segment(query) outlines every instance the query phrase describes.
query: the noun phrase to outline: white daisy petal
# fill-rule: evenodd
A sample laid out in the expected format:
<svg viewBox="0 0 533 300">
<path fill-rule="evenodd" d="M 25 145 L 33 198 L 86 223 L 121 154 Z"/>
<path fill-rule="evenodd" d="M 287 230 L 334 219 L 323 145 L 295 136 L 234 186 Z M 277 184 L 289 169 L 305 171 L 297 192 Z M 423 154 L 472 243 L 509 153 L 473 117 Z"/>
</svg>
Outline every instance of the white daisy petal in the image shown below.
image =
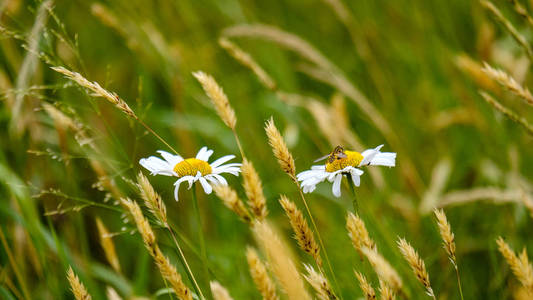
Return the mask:
<svg viewBox="0 0 533 300">
<path fill-rule="evenodd" d="M 382 166 L 395 167 L 396 155 L 396 153 L 390 152 L 381 152 L 374 156 L 374 157 L 370 163 L 370 165 L 378 165 Z"/>
<path fill-rule="evenodd" d="M 151 156 L 147 158 L 143 158 L 139 160 L 139 164 L 151 172 L 152 175 L 159 175 L 157 174 L 168 176 L 172 176 L 174 175 L 173 166 L 170 165 L 165 161 L 159 158 L 154 156 Z"/>
<path fill-rule="evenodd" d="M 358 187 L 359 185 L 360 187 L 360 174 L 358 174 L 355 170 L 358 170 L 356 169 L 353 171 L 351 173 L 351 177 L 354 185 Z"/>
<path fill-rule="evenodd" d="M 174 166 L 178 163 L 184 160 L 183 159 L 180 155 L 174 155 L 168 152 L 161 150 L 156 151 L 171 165 Z"/>
<path fill-rule="evenodd" d="M 337 174 L 335 178 L 332 187 L 332 191 L 334 195 L 334 196 L 339 197 L 341 196 L 341 191 L 340 186 L 343 175 L 341 174 Z"/>
<path fill-rule="evenodd" d="M 212 192 L 212 188 L 211 186 L 204 177 L 200 177 L 199 180 L 200 183 L 203 188 L 205 193 L 208 194 L 210 194 Z"/>
<path fill-rule="evenodd" d="M 214 152 L 213 150 L 209 150 L 204 154 L 204 158 L 203 160 L 207 162 L 208 161 L 210 157 Z"/>
<path fill-rule="evenodd" d="M 235 155 L 227 155 L 222 157 L 221 157 L 216 160 L 210 164 L 212 168 L 215 168 L 232 159 L 235 158 Z"/>
<path fill-rule="evenodd" d="M 175 185 L 174 194 L 176 201 L 178 201 L 178 193 L 180 185 L 182 182 L 187 180 L 188 179 L 186 178 L 191 176 L 186 176 L 178 179 L 174 184 Z"/>
<path fill-rule="evenodd" d="M 382 144 L 373 149 L 369 149 L 362 152 L 361 155 L 363 156 L 363 160 L 360 162 L 359 166 L 361 166 L 370 165 L 371 162 L 375 155 L 376 155 L 381 152 L 380 151 L 380 150 L 384 145 Z"/>
<path fill-rule="evenodd" d="M 213 154 L 213 150 L 209 150 L 208 148 L 204 146 L 199 151 L 196 156 L 197 159 L 205 161 L 208 161 L 209 157 Z"/>
<path fill-rule="evenodd" d="M 217 174 L 212 174 L 208 176 L 215 178 L 216 178 L 216 179 L 219 183 L 219 184 L 228 186 L 228 183 L 225 178 Z"/>
</svg>

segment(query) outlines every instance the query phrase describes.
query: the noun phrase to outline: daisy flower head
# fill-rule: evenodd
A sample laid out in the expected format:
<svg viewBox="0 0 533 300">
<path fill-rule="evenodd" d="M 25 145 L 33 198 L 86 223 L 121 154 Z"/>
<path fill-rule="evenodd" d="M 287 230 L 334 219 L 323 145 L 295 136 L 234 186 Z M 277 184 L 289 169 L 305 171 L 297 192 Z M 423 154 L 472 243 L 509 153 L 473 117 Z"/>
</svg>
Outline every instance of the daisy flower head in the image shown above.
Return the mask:
<svg viewBox="0 0 533 300">
<path fill-rule="evenodd" d="M 342 146 L 337 146 L 331 153 L 323 158 L 327 158 L 326 163 L 322 165 L 315 165 L 309 170 L 297 174 L 297 180 L 301 182 L 301 186 L 304 193 L 309 193 L 314 191 L 317 184 L 326 180 L 333 183 L 332 188 L 333 195 L 340 198 L 341 192 L 340 186 L 343 175 L 350 175 L 355 186 L 360 186 L 360 177 L 364 172 L 359 168 L 366 166 L 375 165 L 395 167 L 396 153 L 390 152 L 381 152 L 382 145 L 375 148 L 366 150 L 361 153 L 354 151 L 344 150 Z"/>
<path fill-rule="evenodd" d="M 233 163 L 223 164 L 236 157 L 233 155 L 227 155 L 219 158 L 211 163 L 207 162 L 214 151 L 210 150 L 206 147 L 202 147 L 197 154 L 195 158 L 190 158 L 184 159 L 179 155 L 175 155 L 161 150 L 157 151 L 163 158 L 152 156 L 140 159 L 139 164 L 151 172 L 151 175 L 162 175 L 179 177 L 175 184 L 174 195 L 177 202 L 178 200 L 178 193 L 181 182 L 187 181 L 190 189 L 193 183 L 199 181 L 205 193 L 209 195 L 212 191 L 212 185 L 227 185 L 227 180 L 220 174 L 227 173 L 238 176 L 240 171 L 241 163 Z"/>
</svg>

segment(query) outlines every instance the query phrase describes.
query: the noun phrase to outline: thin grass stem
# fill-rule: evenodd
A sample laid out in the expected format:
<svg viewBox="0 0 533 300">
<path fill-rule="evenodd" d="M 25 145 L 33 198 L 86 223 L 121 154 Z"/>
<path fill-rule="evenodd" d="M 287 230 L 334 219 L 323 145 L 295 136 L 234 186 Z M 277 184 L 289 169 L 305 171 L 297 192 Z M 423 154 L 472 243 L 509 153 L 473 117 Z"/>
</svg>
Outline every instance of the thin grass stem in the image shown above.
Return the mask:
<svg viewBox="0 0 533 300">
<path fill-rule="evenodd" d="M 196 185 L 195 183 L 191 190 L 194 209 L 196 214 L 199 237 L 201 256 L 202 263 L 203 267 L 204 276 L 204 280 L 207 284 L 205 286 L 209 287 L 210 278 L 209 274 L 208 263 L 206 248 L 205 243 L 205 239 L 203 233 L 203 229 L 200 211 L 199 205 L 196 193 Z M 212 298 L 211 289 L 207 287 L 208 295 Z"/>
<path fill-rule="evenodd" d="M 324 254 L 327 265 L 332 277 L 335 287 L 338 292 L 339 298 L 342 299 L 342 294 L 337 280 L 331 264 L 325 247 L 322 240 L 320 233 L 312 215 L 306 200 L 299 183 L 297 180 L 294 180 L 298 188 L 302 201 L 303 202 L 310 220 L 313 226 L 313 228 L 316 233 L 321 247 Z"/>
<path fill-rule="evenodd" d="M 183 266 L 185 267 L 187 275 L 200 299 L 206 299 L 201 290 L 194 276 L 181 248 L 176 238 L 175 234 L 171 228 L 168 224 L 165 224 L 166 229 L 168 230 L 178 250 L 179 254 L 178 256 Z"/>
</svg>

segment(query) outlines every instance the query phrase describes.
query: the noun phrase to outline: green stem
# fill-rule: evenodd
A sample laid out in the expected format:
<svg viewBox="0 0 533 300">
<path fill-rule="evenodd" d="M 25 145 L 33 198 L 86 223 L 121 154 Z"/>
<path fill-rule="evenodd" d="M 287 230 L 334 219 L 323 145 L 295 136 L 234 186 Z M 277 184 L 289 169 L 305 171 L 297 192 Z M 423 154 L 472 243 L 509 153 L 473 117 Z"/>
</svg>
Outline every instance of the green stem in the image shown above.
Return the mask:
<svg viewBox="0 0 533 300">
<path fill-rule="evenodd" d="M 212 298 L 210 290 L 209 277 L 210 279 L 208 268 L 208 262 L 206 249 L 205 245 L 205 241 L 202 228 L 202 223 L 199 205 L 196 193 L 196 183 L 192 188 L 192 194 L 193 204 L 197 220 L 198 231 L 199 233 L 200 248 L 203 267 L 204 275 L 204 279 L 206 282 L 206 286 L 208 295 Z"/>
<path fill-rule="evenodd" d="M 358 214 L 358 204 L 356 195 L 355 190 L 353 184 L 353 179 L 351 174 L 349 175 L 348 176 L 348 186 L 349 186 L 353 196 L 352 204 L 353 204 L 354 213 Z"/>
<path fill-rule="evenodd" d="M 454 262 L 455 271 L 456 271 L 458 285 L 460 293 L 461 299 L 462 300 L 464 300 L 463 296 L 463 292 L 462 290 L 460 277 L 457 265 L 457 262 Z"/>
<path fill-rule="evenodd" d="M 180 246 L 179 245 L 177 240 L 173 231 L 168 224 L 165 224 L 165 225 L 167 229 L 170 233 L 175 244 L 178 250 L 179 254 L 178 256 L 183 266 L 185 267 L 187 275 L 189 279 L 193 285 L 193 287 L 195 290 L 200 299 L 205 299 L 205 297 L 202 293 L 200 288 L 188 264 Z"/>
<path fill-rule="evenodd" d="M 303 202 L 310 220 L 313 226 L 313 228 L 317 235 L 318 239 L 326 260 L 327 265 L 333 279 L 333 281 L 338 292 L 339 298 L 342 299 L 342 294 L 336 278 L 335 274 L 333 270 L 325 247 L 322 240 L 320 233 L 309 208 L 306 200 L 301 189 L 299 182 L 296 180 L 294 180 L 298 188 L 302 201 Z"/>
</svg>

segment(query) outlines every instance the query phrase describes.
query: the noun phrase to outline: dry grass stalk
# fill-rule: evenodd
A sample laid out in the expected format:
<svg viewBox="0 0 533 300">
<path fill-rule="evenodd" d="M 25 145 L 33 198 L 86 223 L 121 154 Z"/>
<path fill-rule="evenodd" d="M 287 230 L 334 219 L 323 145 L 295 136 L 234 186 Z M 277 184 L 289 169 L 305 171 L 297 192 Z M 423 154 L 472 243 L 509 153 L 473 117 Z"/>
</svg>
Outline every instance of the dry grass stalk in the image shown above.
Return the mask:
<svg viewBox="0 0 533 300">
<path fill-rule="evenodd" d="M 420 257 L 413 247 L 404 239 L 400 238 L 397 242 L 399 248 L 402 254 L 410 266 L 418 280 L 425 288 L 428 295 L 434 299 L 436 299 L 430 283 L 429 276 L 426 269 L 424 261 Z"/>
<path fill-rule="evenodd" d="M 213 295 L 214 300 L 233 300 L 226 288 L 222 286 L 219 282 L 215 281 L 211 281 L 210 283 L 210 287 Z"/>
<path fill-rule="evenodd" d="M 304 282 L 301 277 L 294 263 L 288 248 L 281 240 L 277 234 L 273 230 L 269 224 L 263 221 L 254 223 L 254 234 L 258 242 L 267 255 L 267 258 L 274 274 L 278 280 L 284 292 L 289 300 L 310 300 L 311 298 L 305 288 Z"/>
<path fill-rule="evenodd" d="M 54 4 L 51 0 L 41 2 L 35 16 L 35 21 L 27 37 L 22 38 L 26 43 L 25 49 L 27 50 L 21 65 L 19 66 L 16 81 L 16 90 L 21 91 L 26 90 L 31 84 L 32 79 L 36 74 L 38 65 L 42 52 L 40 48 L 41 35 L 46 31 L 46 23 L 49 16 L 48 12 Z M 20 134 L 24 131 L 30 120 L 34 117 L 32 110 L 34 105 L 27 103 L 23 103 L 26 98 L 26 93 L 16 93 L 11 113 L 12 114 L 10 127 L 16 134 Z M 3 5 L 8 2 L 4 2 Z"/>
<path fill-rule="evenodd" d="M 133 119 L 138 119 L 133 111 L 124 100 L 123 100 L 115 93 L 110 92 L 101 87 L 97 82 L 91 82 L 85 78 L 80 74 L 76 72 L 71 71 L 63 67 L 50 67 L 55 71 L 64 75 L 69 79 L 75 82 L 82 87 L 87 89 L 93 92 L 93 96 L 97 97 L 101 97 L 107 100 L 113 104 L 119 109 L 129 116 L 135 118 Z"/>
<path fill-rule="evenodd" d="M 524 118 L 520 116 L 513 111 L 503 105 L 488 94 L 480 90 L 480 94 L 484 99 L 486 101 L 490 104 L 497 110 L 504 114 L 507 118 L 516 123 L 520 125 L 526 130 L 528 134 L 533 135 L 533 126 Z"/>
<path fill-rule="evenodd" d="M 180 275 L 176 269 L 164 255 L 156 243 L 155 236 L 148 222 L 143 215 L 139 205 L 135 202 L 129 199 L 122 199 L 123 205 L 127 208 L 134 219 L 138 229 L 143 239 L 146 248 L 155 261 L 157 266 L 158 267 L 163 278 L 168 281 L 179 299 L 184 300 L 191 300 L 193 299 L 189 288 L 184 283 Z"/>
<path fill-rule="evenodd" d="M 363 254 L 361 250 L 364 247 L 374 250 L 376 250 L 376 245 L 374 241 L 370 237 L 365 225 L 363 221 L 359 216 L 349 212 L 347 216 L 346 228 L 351 239 L 354 247 L 362 256 Z"/>
<path fill-rule="evenodd" d="M 228 39 L 226 38 L 219 38 L 219 45 L 223 48 L 235 59 L 240 63 L 251 70 L 258 78 L 261 82 L 264 85 L 271 90 L 276 90 L 276 84 L 272 79 L 264 70 L 250 55 Z"/>
<path fill-rule="evenodd" d="M 99 232 L 100 242 L 105 254 L 106 258 L 112 267 L 115 271 L 120 272 L 120 265 L 119 261 L 112 238 L 107 229 L 103 223 L 100 218 L 96 218 L 96 222 L 98 231 Z"/>
<path fill-rule="evenodd" d="M 358 279 L 361 290 L 362 290 L 366 300 L 375 300 L 376 298 L 375 290 L 373 288 L 366 278 L 362 273 L 355 271 L 354 272 L 357 279 Z"/>
<path fill-rule="evenodd" d="M 509 90 L 516 95 L 523 99 L 528 105 L 533 105 L 533 96 L 529 90 L 525 87 L 521 86 L 514 78 L 502 70 L 494 68 L 485 62 L 484 64 L 483 71 L 490 77 Z"/>
<path fill-rule="evenodd" d="M 468 74 L 473 81 L 478 85 L 484 89 L 496 92 L 500 91 L 499 86 L 483 71 L 483 67 L 476 61 L 469 56 L 465 54 L 461 54 L 455 57 L 455 63 L 459 69 Z"/>
<path fill-rule="evenodd" d="M 73 270 L 69 265 L 69 268 L 67 272 L 67 278 L 71 287 L 71 289 L 74 295 L 76 300 L 88 300 L 92 299 L 91 295 L 90 295 L 85 287 Z"/>
<path fill-rule="evenodd" d="M 246 254 L 247 260 L 252 278 L 257 288 L 261 294 L 264 300 L 278 300 L 279 298 L 276 292 L 276 288 L 274 283 L 268 274 L 266 267 L 260 259 L 256 251 L 252 247 L 247 247 Z"/>
<path fill-rule="evenodd" d="M 518 256 L 515 253 L 505 241 L 499 236 L 496 241 L 498 245 L 498 249 L 507 262 L 510 266 L 513 273 L 519 280 L 524 287 L 528 290 L 530 294 L 533 293 L 533 267 L 529 262 L 525 247 L 522 251 Z"/>
<path fill-rule="evenodd" d="M 193 75 L 200 83 L 205 92 L 213 103 L 217 112 L 217 113 L 222 120 L 230 129 L 234 130 L 237 120 L 234 111 L 229 102 L 227 97 L 222 88 L 218 84 L 213 77 L 201 71 L 193 72 Z"/>
<path fill-rule="evenodd" d="M 115 289 L 109 286 L 107 286 L 106 291 L 106 295 L 108 300 L 122 300 L 122 299 L 118 293 L 117 293 Z"/>
<path fill-rule="evenodd" d="M 247 223 L 251 223 L 252 219 L 249 213 L 241 199 L 240 200 L 235 190 L 228 186 L 224 185 L 216 185 L 214 188 L 216 195 L 223 201 L 224 205 L 237 214 L 241 219 Z"/>
<path fill-rule="evenodd" d="M 308 275 L 304 275 L 304 277 L 308 282 L 315 290 L 316 294 L 320 300 L 331 300 L 338 299 L 331 288 L 328 281 L 323 274 L 315 271 L 312 266 L 308 265 L 304 265 Z"/>
<path fill-rule="evenodd" d="M 440 197 L 443 191 L 450 176 L 452 168 L 452 161 L 448 158 L 443 158 L 436 164 L 432 171 L 431 181 L 426 191 L 423 196 L 419 206 L 419 210 L 424 214 L 431 212 L 437 205 Z M 470 119 L 472 117 L 469 115 Z"/>
<path fill-rule="evenodd" d="M 252 211 L 255 217 L 259 220 L 264 220 L 268 213 L 266 206 L 266 200 L 263 191 L 262 184 L 261 180 L 254 167 L 252 163 L 246 159 L 244 159 L 241 167 L 241 171 L 243 178 L 243 186 L 247 196 L 248 200 L 248 204 Z"/>
<path fill-rule="evenodd" d="M 320 255 L 320 248 L 315 239 L 314 235 L 309 226 L 303 215 L 296 205 L 285 196 L 281 195 L 279 201 L 286 213 L 289 219 L 292 228 L 295 234 L 295 237 L 301 249 L 312 256 L 320 268 L 322 265 L 322 261 Z"/>
<path fill-rule="evenodd" d="M 247 37 L 260 38 L 271 41 L 298 54 L 302 57 L 310 61 L 326 70 L 336 70 L 337 68 L 321 53 L 305 40 L 294 34 L 282 30 L 276 27 L 262 24 L 257 24 L 253 25 L 237 25 L 224 29 L 223 36 L 230 37 Z"/>
<path fill-rule="evenodd" d="M 141 198 L 143 199 L 146 206 L 155 217 L 160 224 L 168 228 L 166 209 L 166 207 L 160 195 L 156 192 L 146 176 L 143 175 L 140 171 L 137 176 L 137 185 Z"/>
<path fill-rule="evenodd" d="M 499 23 L 501 23 L 516 41 L 526 52 L 528 56 L 530 61 L 533 61 L 533 52 L 527 41 L 524 36 L 520 34 L 512 24 L 501 12 L 492 2 L 485 0 L 480 0 L 480 4 L 492 13 Z"/>
<path fill-rule="evenodd" d="M 456 247 L 454 239 L 454 235 L 452 231 L 451 232 L 451 227 L 447 220 L 447 217 L 442 209 L 439 210 L 435 209 L 434 211 L 439 229 L 440 234 L 443 240 L 443 247 L 446 251 L 450 260 L 455 267 L 457 267 L 456 252 Z"/>
<path fill-rule="evenodd" d="M 366 256 L 379 278 L 382 280 L 395 291 L 400 292 L 403 284 L 401 278 L 388 261 L 387 261 L 376 251 L 366 247 L 361 248 L 362 253 Z"/>
<path fill-rule="evenodd" d="M 451 227 L 447 220 L 447 217 L 442 209 L 439 210 L 435 209 L 434 212 L 435 216 L 436 216 L 440 234 L 443 240 L 443 247 L 446 251 L 451 262 L 455 269 L 459 291 L 462 299 L 464 298 L 463 295 L 461 282 L 459 273 L 457 260 L 456 255 L 456 247 L 454 239 L 454 235 L 452 231 L 451 232 Z"/>
<path fill-rule="evenodd" d="M 380 281 L 380 286 L 379 290 L 380 294 L 380 299 L 383 300 L 391 300 L 395 299 L 394 291 L 385 283 L 381 280 Z"/>
<path fill-rule="evenodd" d="M 510 1 L 513 5 L 513 7 L 516 13 L 520 15 L 522 18 L 526 19 L 530 26 L 533 26 L 533 19 L 529 14 L 526 8 L 517 0 L 510 0 Z"/>
<path fill-rule="evenodd" d="M 525 205 L 529 209 L 531 214 L 533 215 L 533 200 L 530 194 L 520 188 L 514 189 L 509 188 L 507 189 L 502 189 L 498 187 L 481 187 L 465 190 L 453 191 L 446 194 L 441 197 L 441 201 L 439 202 L 439 206 L 442 207 L 467 204 L 472 202 L 484 200 L 489 200 L 496 204 L 516 203 Z"/>
<path fill-rule="evenodd" d="M 282 136 L 277 128 L 272 118 L 266 122 L 265 126 L 265 130 L 268 137 L 269 143 L 273 151 L 274 155 L 277 159 L 280 166 L 282 170 L 286 173 L 296 182 L 295 165 L 293 157 L 288 148 Z"/>
</svg>

